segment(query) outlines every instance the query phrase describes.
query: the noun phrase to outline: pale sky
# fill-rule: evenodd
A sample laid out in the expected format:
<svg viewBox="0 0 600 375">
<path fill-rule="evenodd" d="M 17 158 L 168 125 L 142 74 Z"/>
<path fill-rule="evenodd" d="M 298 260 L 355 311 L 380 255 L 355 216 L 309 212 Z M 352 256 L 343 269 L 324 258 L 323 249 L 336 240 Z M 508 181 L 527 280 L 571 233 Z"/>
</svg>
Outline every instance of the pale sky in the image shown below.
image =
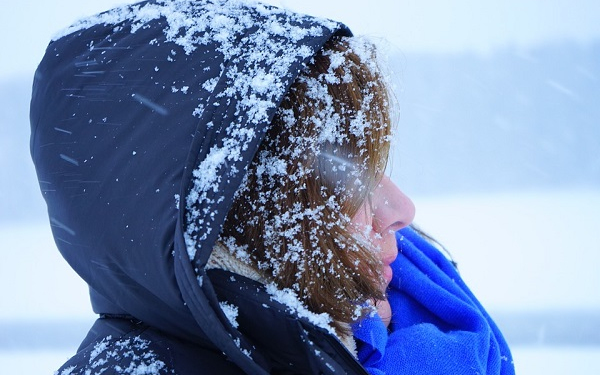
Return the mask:
<svg viewBox="0 0 600 375">
<path fill-rule="evenodd" d="M 367 2 L 363 0 L 267 0 L 272 3 L 305 13 L 331 18 L 344 22 L 357 34 L 365 34 L 386 39 L 402 52 L 452 52 L 469 50 L 486 53 L 500 46 L 511 45 L 525 46 L 564 39 L 585 42 L 600 38 L 600 1 L 594 0 L 374 0 Z M 5 8 L 0 14 L 0 47 L 2 51 L 0 62 L 0 80 L 14 76 L 32 74 L 51 36 L 77 19 L 109 8 L 118 4 L 135 2 L 124 0 L 23 0 L 14 4 L 14 9 Z"/>
</svg>

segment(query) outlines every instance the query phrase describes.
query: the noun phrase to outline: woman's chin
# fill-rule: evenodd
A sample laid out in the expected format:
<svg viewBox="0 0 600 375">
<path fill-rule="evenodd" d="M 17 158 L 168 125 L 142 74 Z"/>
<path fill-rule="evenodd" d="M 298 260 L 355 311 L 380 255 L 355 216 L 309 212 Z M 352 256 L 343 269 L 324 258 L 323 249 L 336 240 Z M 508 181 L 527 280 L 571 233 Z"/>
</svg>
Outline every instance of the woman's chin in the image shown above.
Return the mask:
<svg viewBox="0 0 600 375">
<path fill-rule="evenodd" d="M 378 313 L 378 314 L 385 325 L 387 327 L 388 327 L 391 320 L 392 313 L 390 303 L 386 300 L 380 300 L 382 301 L 377 301 L 376 306 Z"/>
</svg>

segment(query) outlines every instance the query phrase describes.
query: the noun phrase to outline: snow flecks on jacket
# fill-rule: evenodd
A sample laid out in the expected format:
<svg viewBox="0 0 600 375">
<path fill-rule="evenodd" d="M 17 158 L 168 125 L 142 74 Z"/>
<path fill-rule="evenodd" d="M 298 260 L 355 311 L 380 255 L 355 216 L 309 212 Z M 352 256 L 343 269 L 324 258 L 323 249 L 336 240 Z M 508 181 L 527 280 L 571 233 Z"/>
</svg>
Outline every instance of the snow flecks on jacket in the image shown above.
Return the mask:
<svg viewBox="0 0 600 375">
<path fill-rule="evenodd" d="M 235 338 L 234 341 L 235 345 L 239 348 L 241 352 L 249 358 L 252 359 L 252 353 L 248 350 L 242 347 L 241 341 L 239 338 Z"/>
<path fill-rule="evenodd" d="M 237 321 L 238 313 L 238 307 L 232 304 L 223 301 L 219 303 L 221 309 L 227 318 L 230 323 L 234 328 L 238 328 L 239 327 L 239 323 Z"/>
<path fill-rule="evenodd" d="M 95 374 L 100 374 L 107 370 L 114 371 L 120 374 L 137 375 L 152 375 L 167 374 L 172 372 L 167 370 L 166 365 L 163 361 L 159 360 L 157 355 L 153 351 L 149 350 L 149 342 L 136 336 L 127 338 L 113 339 L 112 336 L 108 336 L 96 344 L 90 353 L 88 358 L 89 364 L 88 368 L 93 370 Z M 69 375 L 75 373 L 80 373 L 76 366 L 70 366 L 63 369 L 60 373 L 54 375 Z"/>
<path fill-rule="evenodd" d="M 295 292 L 290 289 L 280 289 L 275 283 L 270 283 L 266 285 L 266 291 L 271 295 L 271 299 L 288 307 L 291 313 L 296 314 L 298 317 L 307 319 L 314 325 L 327 331 L 334 336 L 337 337 L 337 335 L 331 324 L 332 320 L 328 314 L 324 313 L 317 314 L 309 310 L 300 300 Z"/>
</svg>

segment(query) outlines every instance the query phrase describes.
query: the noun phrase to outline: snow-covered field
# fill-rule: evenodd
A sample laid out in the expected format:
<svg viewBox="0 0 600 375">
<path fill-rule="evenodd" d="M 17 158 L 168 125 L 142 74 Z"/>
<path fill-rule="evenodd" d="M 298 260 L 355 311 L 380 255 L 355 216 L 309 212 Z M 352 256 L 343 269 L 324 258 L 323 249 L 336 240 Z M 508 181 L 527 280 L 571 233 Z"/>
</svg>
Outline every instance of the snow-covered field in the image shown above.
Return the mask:
<svg viewBox="0 0 600 375">
<path fill-rule="evenodd" d="M 433 234 L 447 246 L 458 263 L 464 278 L 492 313 L 498 315 L 500 324 L 512 340 L 516 367 L 519 374 L 600 374 L 600 301 L 598 265 L 600 258 L 600 190 L 570 189 L 429 198 L 414 197 L 417 208 L 416 222 Z M 33 374 L 50 373 L 72 354 L 93 318 L 87 299 L 87 289 L 55 250 L 48 225 L 38 224 L 6 224 L 0 227 L 0 237 L 5 248 L 0 268 L 0 367 L 5 374 Z M 544 316 L 548 312 L 555 313 L 550 323 L 534 319 L 521 319 L 528 314 Z"/>
<path fill-rule="evenodd" d="M 525 310 L 529 311 L 550 310 L 594 310 L 600 312 L 600 271 L 600 189 L 574 189 L 548 190 L 522 191 L 421 199 L 414 198 L 417 209 L 415 221 L 445 245 L 458 263 L 463 277 L 483 303 L 489 310 Z"/>
</svg>

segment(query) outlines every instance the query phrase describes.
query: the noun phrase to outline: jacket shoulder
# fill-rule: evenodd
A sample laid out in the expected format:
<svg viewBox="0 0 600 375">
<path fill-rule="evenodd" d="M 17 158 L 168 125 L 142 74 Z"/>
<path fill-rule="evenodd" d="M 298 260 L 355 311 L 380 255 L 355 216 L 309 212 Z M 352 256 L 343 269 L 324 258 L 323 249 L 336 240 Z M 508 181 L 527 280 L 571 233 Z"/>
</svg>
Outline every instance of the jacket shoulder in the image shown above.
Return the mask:
<svg viewBox="0 0 600 375">
<path fill-rule="evenodd" d="M 93 326 L 76 354 L 54 373 L 57 375 L 71 375 L 97 373 L 107 374 L 123 374 L 156 375 L 202 373 L 207 374 L 243 374 L 241 370 L 225 358 L 221 352 L 170 336 L 148 326 L 129 319 L 101 318 Z"/>
</svg>

